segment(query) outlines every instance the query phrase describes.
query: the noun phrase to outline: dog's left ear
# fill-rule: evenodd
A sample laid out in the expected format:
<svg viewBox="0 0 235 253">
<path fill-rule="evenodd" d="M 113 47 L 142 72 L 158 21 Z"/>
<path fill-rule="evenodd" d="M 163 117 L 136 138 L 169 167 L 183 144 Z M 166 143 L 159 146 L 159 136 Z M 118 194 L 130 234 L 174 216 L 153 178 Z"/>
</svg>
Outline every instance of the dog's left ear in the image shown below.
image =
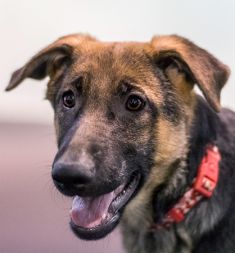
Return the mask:
<svg viewBox="0 0 235 253">
<path fill-rule="evenodd" d="M 220 111 L 220 96 L 221 90 L 226 82 L 229 76 L 230 72 L 229 68 L 214 57 L 209 53 L 203 49 L 197 46 L 190 41 L 186 39 L 176 35 L 172 35 L 168 36 L 157 36 L 153 38 L 151 43 L 154 49 L 154 60 L 160 67 L 165 68 L 172 64 L 185 73 L 186 77 L 190 78 L 192 82 L 197 84 L 210 105 L 216 112 Z"/>
<path fill-rule="evenodd" d="M 78 34 L 74 34 L 66 36 L 60 38 L 50 45 L 43 49 L 33 57 L 21 68 L 15 71 L 12 75 L 9 83 L 7 87 L 6 86 L 6 91 L 10 91 L 17 86 L 26 78 L 31 78 L 35 79 L 40 80 L 48 76 L 51 78 L 62 65 L 69 62 L 72 58 L 72 54 L 74 50 L 78 45 L 78 44 L 83 42 L 87 40 L 95 40 L 88 35 Z"/>
</svg>

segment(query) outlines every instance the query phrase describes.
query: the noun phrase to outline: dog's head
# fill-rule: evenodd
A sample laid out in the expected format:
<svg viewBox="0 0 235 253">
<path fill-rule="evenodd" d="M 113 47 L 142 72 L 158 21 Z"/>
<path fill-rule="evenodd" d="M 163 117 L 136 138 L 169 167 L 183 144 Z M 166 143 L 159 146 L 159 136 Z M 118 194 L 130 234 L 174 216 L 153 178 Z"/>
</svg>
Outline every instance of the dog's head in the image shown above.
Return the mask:
<svg viewBox="0 0 235 253">
<path fill-rule="evenodd" d="M 58 152 L 53 163 L 52 176 L 56 187 L 64 194 L 74 197 L 71 212 L 71 227 L 78 236 L 85 239 L 95 239 L 103 237 L 115 227 L 128 203 L 134 203 L 134 197 L 142 191 L 152 191 L 151 181 L 155 187 L 161 184 L 172 172 L 174 163 L 186 154 L 187 150 L 188 130 L 193 118 L 193 109 L 197 100 L 193 90 L 194 82 L 198 85 L 208 102 L 215 111 L 219 110 L 219 102 L 220 92 L 228 77 L 229 73 L 228 68 L 204 50 L 198 47 L 191 42 L 178 36 L 166 36 L 154 37 L 150 43 L 104 43 L 85 35 L 71 35 L 61 38 L 41 51 L 30 60 L 25 66 L 13 73 L 7 90 L 11 90 L 26 78 L 42 79 L 49 75 L 47 95 L 55 111 L 55 123 L 58 145 Z"/>
</svg>

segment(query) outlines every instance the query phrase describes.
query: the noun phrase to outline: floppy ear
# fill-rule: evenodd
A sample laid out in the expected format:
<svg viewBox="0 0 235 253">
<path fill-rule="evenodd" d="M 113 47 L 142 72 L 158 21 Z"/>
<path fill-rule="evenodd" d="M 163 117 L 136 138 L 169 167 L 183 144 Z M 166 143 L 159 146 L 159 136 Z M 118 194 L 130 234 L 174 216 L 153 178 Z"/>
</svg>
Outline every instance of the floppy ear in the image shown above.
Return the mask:
<svg viewBox="0 0 235 253">
<path fill-rule="evenodd" d="M 229 76 L 230 72 L 229 68 L 214 57 L 209 53 L 203 49 L 197 46 L 190 41 L 186 39 L 176 35 L 171 35 L 169 36 L 157 36 L 152 39 L 152 44 L 154 48 L 154 55 L 156 63 L 161 67 L 165 68 L 172 64 L 178 68 L 185 73 L 186 77 L 190 78 L 193 83 L 196 83 L 211 106 L 217 113 L 220 109 L 220 96 L 221 90 L 226 82 Z"/>
<path fill-rule="evenodd" d="M 87 35 L 76 34 L 60 37 L 58 40 L 51 44 L 49 46 L 42 50 L 37 54 L 21 68 L 15 71 L 12 75 L 9 83 L 7 87 L 6 86 L 6 91 L 11 90 L 16 87 L 27 77 L 39 80 L 45 78 L 48 74 L 51 78 L 56 71 L 56 70 L 71 59 L 74 48 L 83 40 L 88 39 L 93 39 Z"/>
</svg>

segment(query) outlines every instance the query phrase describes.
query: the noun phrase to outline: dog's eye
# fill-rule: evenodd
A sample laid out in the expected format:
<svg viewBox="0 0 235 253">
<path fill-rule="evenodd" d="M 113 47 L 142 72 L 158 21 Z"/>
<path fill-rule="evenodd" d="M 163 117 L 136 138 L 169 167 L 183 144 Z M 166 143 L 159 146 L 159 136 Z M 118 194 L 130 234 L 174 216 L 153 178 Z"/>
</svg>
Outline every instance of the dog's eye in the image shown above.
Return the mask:
<svg viewBox="0 0 235 253">
<path fill-rule="evenodd" d="M 131 111 L 137 111 L 141 110 L 144 106 L 145 103 L 144 103 L 143 99 L 136 95 L 131 95 L 128 99 L 126 103 L 126 109 L 130 110 Z"/>
<path fill-rule="evenodd" d="M 74 91 L 69 90 L 67 91 L 63 94 L 63 103 L 65 107 L 71 108 L 75 106 L 75 96 L 73 92 Z"/>
</svg>

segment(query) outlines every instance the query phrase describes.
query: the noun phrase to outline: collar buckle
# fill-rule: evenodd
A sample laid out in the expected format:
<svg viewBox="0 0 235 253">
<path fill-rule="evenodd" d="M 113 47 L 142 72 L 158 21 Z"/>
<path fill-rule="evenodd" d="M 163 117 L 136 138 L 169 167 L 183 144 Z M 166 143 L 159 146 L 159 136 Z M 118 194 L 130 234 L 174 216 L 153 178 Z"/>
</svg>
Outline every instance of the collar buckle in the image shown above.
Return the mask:
<svg viewBox="0 0 235 253">
<path fill-rule="evenodd" d="M 221 158 L 217 147 L 215 146 L 209 146 L 207 149 L 207 155 L 203 157 L 201 164 L 199 168 L 198 175 L 194 183 L 193 188 L 199 193 L 208 198 L 211 197 L 216 186 L 218 181 L 219 167 L 219 162 Z"/>
</svg>

